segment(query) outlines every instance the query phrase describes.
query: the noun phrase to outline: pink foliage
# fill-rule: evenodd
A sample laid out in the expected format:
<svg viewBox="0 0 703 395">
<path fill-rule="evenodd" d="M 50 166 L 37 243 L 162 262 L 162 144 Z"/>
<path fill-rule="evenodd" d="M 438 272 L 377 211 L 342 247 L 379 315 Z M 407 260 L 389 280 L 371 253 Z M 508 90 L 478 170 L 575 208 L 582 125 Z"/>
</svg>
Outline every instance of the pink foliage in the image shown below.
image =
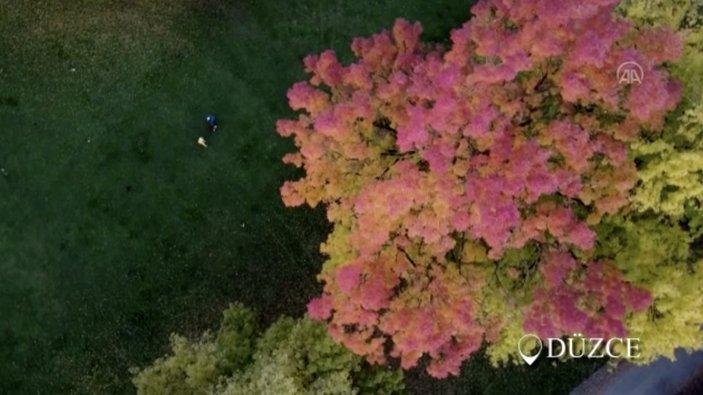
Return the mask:
<svg viewBox="0 0 703 395">
<path fill-rule="evenodd" d="M 338 269 L 336 275 L 336 281 L 341 290 L 346 293 L 349 293 L 360 285 L 362 272 L 360 267 L 356 265 L 347 265 Z"/>
<path fill-rule="evenodd" d="M 313 299 L 308 303 L 307 308 L 308 312 L 311 318 L 319 320 L 324 320 L 329 318 L 331 314 L 333 306 L 332 301 L 328 296 L 324 295 Z"/>
<path fill-rule="evenodd" d="M 628 312 L 645 310 L 652 302 L 650 294 L 645 290 L 634 286 L 624 281 L 621 274 L 611 265 L 600 262 L 592 262 L 582 269 L 579 264 L 567 251 L 551 252 L 545 256 L 539 270 L 545 278 L 545 284 L 534 292 L 532 304 L 526 310 L 524 326 L 525 331 L 543 337 L 553 337 L 565 334 L 581 333 L 585 336 L 607 338 L 616 336 L 621 337 L 626 335 L 624 320 Z"/>
<path fill-rule="evenodd" d="M 480 318 L 480 288 L 486 281 L 451 251 L 468 239 L 485 248 L 488 259 L 498 263 L 508 250 L 539 243 L 546 252 L 539 267 L 543 283 L 535 288 L 532 304 L 520 307 L 531 313 L 524 327 L 542 335 L 559 335 L 571 332 L 620 334 L 625 314 L 647 307 L 650 294 L 623 281 L 618 271 L 606 263 L 592 262 L 584 265 L 573 258 L 573 250 L 588 255 L 596 244 L 592 224 L 628 205 L 628 195 L 635 182 L 635 166 L 628 157 L 627 144 L 637 137 L 641 127 L 657 128 L 678 102 L 681 88 L 661 66 L 681 55 L 681 38 L 664 28 L 637 34 L 629 23 L 612 15 L 615 0 L 480 0 L 472 9 L 474 17 L 452 33 L 449 49 L 420 42 L 421 26 L 399 19 L 391 30 L 352 41 L 356 62 L 344 67 L 330 50 L 303 60 L 311 81 L 295 83 L 288 93 L 290 108 L 303 111 L 297 120 L 277 122 L 278 134 L 293 138 L 299 150 L 283 160 L 306 171 L 302 180 L 285 182 L 280 191 L 286 206 L 326 204 L 336 235 L 327 251 L 345 251 L 343 262 L 336 258 L 320 275 L 325 284 L 323 294 L 307 306 L 311 317 L 328 321 L 331 337 L 373 362 L 383 362 L 388 356 L 399 358 L 404 369 L 415 366 L 423 355 L 430 359 L 428 370 L 436 378 L 458 373 L 461 363 L 500 331 L 500 323 Z M 617 65 L 633 59 L 643 66 L 647 83 L 628 87 L 617 83 Z M 602 122 L 600 112 L 622 120 L 617 124 Z M 582 216 L 573 209 L 581 206 Z"/>
</svg>

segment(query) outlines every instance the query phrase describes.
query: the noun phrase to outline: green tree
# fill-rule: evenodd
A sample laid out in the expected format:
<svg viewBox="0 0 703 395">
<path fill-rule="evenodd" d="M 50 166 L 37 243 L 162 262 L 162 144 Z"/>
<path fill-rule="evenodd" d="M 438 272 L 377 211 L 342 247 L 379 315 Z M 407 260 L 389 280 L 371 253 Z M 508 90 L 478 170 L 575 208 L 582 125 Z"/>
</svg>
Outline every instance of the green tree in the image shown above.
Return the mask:
<svg viewBox="0 0 703 395">
<path fill-rule="evenodd" d="M 355 394 L 394 394 L 403 392 L 403 376 L 399 370 L 370 366 L 362 359 L 331 340 L 326 333 L 325 325 L 306 318 L 300 319 L 282 318 L 261 334 L 257 329 L 253 313 L 240 304 L 234 304 L 226 310 L 220 327 L 216 334 L 206 332 L 198 339 L 192 341 L 177 335 L 171 336 L 171 354 L 158 359 L 151 365 L 143 369 L 134 369 L 134 383 L 140 395 L 240 395 Z"/>
</svg>

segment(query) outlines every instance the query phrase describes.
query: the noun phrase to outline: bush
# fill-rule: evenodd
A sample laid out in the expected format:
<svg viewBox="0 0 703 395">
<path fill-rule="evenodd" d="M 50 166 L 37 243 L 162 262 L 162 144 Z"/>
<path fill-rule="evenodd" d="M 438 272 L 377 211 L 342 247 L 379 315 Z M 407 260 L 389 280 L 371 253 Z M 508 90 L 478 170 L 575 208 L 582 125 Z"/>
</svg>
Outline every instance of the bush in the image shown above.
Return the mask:
<svg viewBox="0 0 703 395">
<path fill-rule="evenodd" d="M 328 339 L 324 325 L 306 318 L 298 320 L 283 317 L 262 334 L 257 331 L 253 314 L 241 305 L 232 305 L 224 313 L 224 318 L 216 336 L 207 332 L 195 342 L 174 334 L 171 338 L 172 354 L 156 360 L 153 365 L 140 370 L 135 368 L 133 381 L 139 395 L 185 395 L 204 394 L 213 395 L 256 394 L 260 395 L 343 394 L 372 393 L 394 394 L 403 392 L 402 373 L 396 370 L 370 367 L 360 358 Z"/>
<path fill-rule="evenodd" d="M 424 356 L 428 361 L 428 373 L 439 378 L 458 373 L 460 365 L 486 341 L 493 362 L 510 361 L 516 354 L 516 341 L 527 331 L 546 338 L 576 333 L 604 338 L 636 333 L 643 338 L 667 335 L 642 322 L 665 299 L 680 302 L 686 298 L 657 289 L 659 264 L 638 276 L 632 274 L 638 262 L 626 262 L 614 251 L 601 246 L 603 239 L 596 231 L 602 223 L 637 220 L 635 208 L 648 208 L 649 195 L 666 190 L 671 178 L 652 162 L 639 173 L 635 156 L 666 140 L 665 118 L 679 103 L 683 86 L 669 76 L 669 65 L 690 53 L 688 38 L 666 27 L 639 26 L 612 13 L 617 0 L 581 1 L 483 1 L 474 6 L 472 19 L 453 32 L 449 48 L 420 42 L 421 25 L 398 19 L 392 30 L 352 41 L 352 50 L 358 59 L 347 67 L 340 64 L 332 50 L 304 58 L 310 81 L 297 83 L 287 92 L 291 109 L 302 110 L 297 119 L 277 122 L 279 135 L 294 138 L 298 151 L 285 156 L 284 161 L 305 170 L 303 179 L 285 182 L 280 192 L 287 206 L 324 204 L 334 229 L 320 250 L 329 257 L 319 278 L 325 283 L 323 294 L 308 304 L 310 316 L 327 322 L 331 337 L 371 362 L 383 362 L 389 357 L 399 358 L 403 368 L 415 367 Z M 658 211 L 682 217 L 681 202 L 688 201 L 692 214 L 701 212 L 691 197 L 699 192 L 692 178 L 698 172 L 698 160 L 682 154 L 674 159 L 662 155 L 659 162 L 684 161 L 689 174 L 681 181 L 691 188 L 675 199 L 675 209 Z M 643 67 L 646 83 L 621 86 L 615 75 L 620 64 L 634 60 Z M 668 279 L 682 279 L 695 265 L 672 266 Z M 701 323 L 700 312 L 690 321 L 668 322 L 687 332 Z M 668 180 L 648 191 L 639 183 L 648 177 Z M 693 113 L 675 128 L 689 130 L 686 122 L 697 122 Z M 672 70 L 681 77 L 692 75 L 685 66 Z M 632 253 L 644 258 L 638 244 L 629 243 Z M 700 291 L 700 282 L 690 283 L 686 293 Z M 646 236 L 626 233 L 628 241 Z M 702 343 L 699 337 L 685 344 Z"/>
</svg>

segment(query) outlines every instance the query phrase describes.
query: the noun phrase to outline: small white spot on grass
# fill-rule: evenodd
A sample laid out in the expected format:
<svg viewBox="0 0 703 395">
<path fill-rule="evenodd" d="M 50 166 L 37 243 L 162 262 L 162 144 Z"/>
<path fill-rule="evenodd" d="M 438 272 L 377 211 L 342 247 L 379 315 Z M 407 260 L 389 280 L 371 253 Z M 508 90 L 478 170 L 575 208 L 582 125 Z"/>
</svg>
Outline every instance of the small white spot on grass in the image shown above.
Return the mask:
<svg viewBox="0 0 703 395">
<path fill-rule="evenodd" d="M 207 145 L 205 139 L 203 137 L 199 137 L 197 141 L 197 145 L 198 144 L 206 148 L 207 148 Z"/>
</svg>

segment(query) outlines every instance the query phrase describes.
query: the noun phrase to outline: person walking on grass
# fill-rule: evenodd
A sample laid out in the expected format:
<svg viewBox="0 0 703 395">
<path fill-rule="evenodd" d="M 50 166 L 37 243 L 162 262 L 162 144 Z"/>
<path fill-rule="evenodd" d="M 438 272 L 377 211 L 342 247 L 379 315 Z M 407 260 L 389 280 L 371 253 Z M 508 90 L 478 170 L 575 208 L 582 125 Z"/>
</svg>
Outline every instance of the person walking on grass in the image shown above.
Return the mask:
<svg viewBox="0 0 703 395">
<path fill-rule="evenodd" d="M 215 132 L 217 130 L 218 124 L 216 116 L 212 114 L 208 114 L 205 119 L 206 119 L 207 124 L 211 132 Z"/>
<path fill-rule="evenodd" d="M 216 116 L 213 114 L 207 114 L 205 118 L 207 126 L 208 126 L 209 130 L 213 133 L 217 130 L 218 124 Z M 197 141 L 198 144 L 205 148 L 207 148 L 207 144 L 205 138 L 203 137 L 199 137 Z"/>
</svg>

